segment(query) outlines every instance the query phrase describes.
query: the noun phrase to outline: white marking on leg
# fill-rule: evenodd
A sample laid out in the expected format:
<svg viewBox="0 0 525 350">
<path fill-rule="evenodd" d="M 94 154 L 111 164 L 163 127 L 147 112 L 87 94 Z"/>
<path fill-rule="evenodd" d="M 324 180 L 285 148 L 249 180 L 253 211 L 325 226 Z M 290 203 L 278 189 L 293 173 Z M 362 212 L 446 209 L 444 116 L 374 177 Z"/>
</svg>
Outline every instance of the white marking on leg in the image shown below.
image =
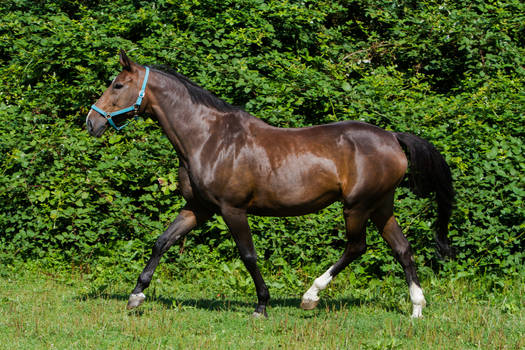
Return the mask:
<svg viewBox="0 0 525 350">
<path fill-rule="evenodd" d="M 315 308 L 319 302 L 319 298 L 318 293 L 322 290 L 326 289 L 333 277 L 330 273 L 331 267 L 328 270 L 315 280 L 311 287 L 303 295 L 301 304 L 301 308 L 308 310 Z"/>
<path fill-rule="evenodd" d="M 426 305 L 426 301 L 424 297 L 422 289 L 413 282 L 412 282 L 409 288 L 410 296 L 413 306 L 413 310 L 412 317 L 414 318 L 418 318 L 422 317 L 422 310 L 425 306 Z"/>
<path fill-rule="evenodd" d="M 145 295 L 141 292 L 142 293 L 135 294 L 131 294 L 128 301 L 127 308 L 128 309 L 132 309 L 137 307 L 141 305 L 145 299 Z"/>
</svg>

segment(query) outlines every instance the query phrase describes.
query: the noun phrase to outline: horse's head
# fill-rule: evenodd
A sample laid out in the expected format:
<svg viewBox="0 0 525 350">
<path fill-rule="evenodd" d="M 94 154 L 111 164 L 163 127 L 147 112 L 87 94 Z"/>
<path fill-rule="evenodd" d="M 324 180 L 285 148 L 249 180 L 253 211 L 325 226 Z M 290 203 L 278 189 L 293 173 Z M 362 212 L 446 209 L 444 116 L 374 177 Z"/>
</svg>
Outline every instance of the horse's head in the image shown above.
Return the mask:
<svg viewBox="0 0 525 350">
<path fill-rule="evenodd" d="M 123 50 L 121 50 L 119 60 L 123 68 L 122 72 L 117 76 L 102 95 L 91 108 L 86 118 L 87 129 L 90 135 L 97 137 L 101 136 L 107 128 L 108 124 L 119 130 L 126 125 L 128 119 L 137 115 L 139 111 L 144 109 L 143 99 L 145 96 L 145 92 L 150 69 L 141 66 L 131 61 Z"/>
</svg>

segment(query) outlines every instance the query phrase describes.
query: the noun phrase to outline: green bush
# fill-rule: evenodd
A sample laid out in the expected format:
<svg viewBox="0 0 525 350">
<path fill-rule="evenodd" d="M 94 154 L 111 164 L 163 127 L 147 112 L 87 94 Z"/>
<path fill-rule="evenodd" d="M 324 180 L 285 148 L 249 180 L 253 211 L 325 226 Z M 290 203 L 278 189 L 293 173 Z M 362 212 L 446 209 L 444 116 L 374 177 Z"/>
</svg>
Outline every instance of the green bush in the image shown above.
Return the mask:
<svg viewBox="0 0 525 350">
<path fill-rule="evenodd" d="M 458 198 L 449 229 L 459 259 L 444 264 L 435 257 L 432 226 L 436 211 L 431 201 L 418 199 L 401 187 L 396 198 L 397 216 L 415 250 L 418 265 L 466 274 L 511 274 L 523 271 L 525 231 L 524 170 L 524 7 L 522 1 L 472 2 L 308 1 L 240 1 L 184 0 L 142 1 L 16 0 L 0 4 L 0 75 L 2 83 L 0 110 L 0 261 L 7 264 L 14 259 L 38 259 L 80 266 L 124 264 L 134 271 L 148 257 L 151 245 L 185 202 L 177 192 L 177 161 L 173 149 L 154 121 L 147 119 L 132 124 L 119 134 L 109 130 L 100 140 L 89 137 L 83 126 L 87 111 L 119 69 L 116 52 L 123 47 L 140 64 L 168 64 L 217 95 L 276 126 L 296 127 L 347 119 L 363 120 L 390 130 L 412 132 L 436 144 L 451 166 Z M 302 275 L 316 274 L 332 264 L 342 252 L 345 239 L 340 206 L 336 204 L 316 215 L 298 218 L 250 218 L 263 269 L 279 274 L 286 283 L 298 285 Z M 232 268 L 237 252 L 224 224 L 219 217 L 188 237 L 165 256 L 175 269 Z M 380 276 L 393 270 L 400 271 L 389 250 L 373 227 L 368 227 L 369 252 L 351 267 L 359 277 Z"/>
</svg>

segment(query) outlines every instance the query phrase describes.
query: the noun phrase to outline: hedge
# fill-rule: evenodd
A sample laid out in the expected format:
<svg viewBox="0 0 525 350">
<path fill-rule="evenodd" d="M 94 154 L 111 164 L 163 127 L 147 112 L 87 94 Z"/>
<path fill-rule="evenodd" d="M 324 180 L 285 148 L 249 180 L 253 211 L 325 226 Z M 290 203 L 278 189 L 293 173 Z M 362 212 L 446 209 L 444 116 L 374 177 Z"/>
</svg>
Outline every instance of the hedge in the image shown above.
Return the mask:
<svg viewBox="0 0 525 350">
<path fill-rule="evenodd" d="M 99 140 L 88 137 L 84 124 L 88 109 L 119 70 L 117 54 L 121 47 L 138 63 L 169 65 L 228 102 L 239 106 L 275 126 L 296 127 L 349 119 L 362 120 L 390 130 L 412 132 L 436 144 L 452 168 L 457 196 L 449 233 L 458 256 L 454 262 L 439 262 L 432 242 L 435 211 L 432 201 L 418 199 L 401 187 L 396 197 L 396 214 L 417 255 L 418 265 L 436 269 L 454 269 L 464 274 L 514 274 L 523 272 L 525 235 L 524 72 L 525 5 L 520 1 L 384 1 L 166 0 L 157 1 L 107 0 L 14 0 L 0 4 L 0 166 L 0 261 L 54 260 L 75 266 L 99 264 L 142 264 L 154 241 L 185 203 L 177 191 L 177 161 L 175 153 L 155 122 L 147 118 L 132 124 L 120 133 L 109 131 Z M 263 269 L 275 272 L 290 268 L 306 271 L 322 271 L 340 256 L 345 242 L 340 204 L 335 204 L 317 215 L 295 218 L 250 218 Z M 238 254 L 223 222 L 219 217 L 193 233 L 166 256 L 178 268 L 231 262 Z M 352 267 L 358 276 L 378 276 L 398 268 L 388 248 L 372 226 L 368 229 L 369 252 Z"/>
</svg>

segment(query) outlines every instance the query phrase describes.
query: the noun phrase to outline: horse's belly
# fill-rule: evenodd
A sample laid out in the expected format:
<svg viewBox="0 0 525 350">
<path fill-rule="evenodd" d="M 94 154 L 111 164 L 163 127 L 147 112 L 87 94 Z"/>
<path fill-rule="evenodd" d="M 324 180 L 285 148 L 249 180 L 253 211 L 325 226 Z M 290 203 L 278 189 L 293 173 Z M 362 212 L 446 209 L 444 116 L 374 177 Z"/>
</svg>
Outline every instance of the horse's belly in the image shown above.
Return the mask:
<svg viewBox="0 0 525 350">
<path fill-rule="evenodd" d="M 316 212 L 331 204 L 340 198 L 340 193 L 337 188 L 329 189 L 322 191 L 318 188 L 293 188 L 293 191 L 287 190 L 261 194 L 255 197 L 247 209 L 250 214 L 265 216 L 298 216 Z"/>
<path fill-rule="evenodd" d="M 341 196 L 341 186 L 340 175 L 336 166 L 333 161 L 326 158 L 322 159 L 312 156 L 301 159 L 293 164 L 286 162 L 283 166 L 256 178 L 253 194 L 248 210 L 251 214 L 270 216 L 292 216 L 303 215 L 317 211 L 338 200 Z"/>
<path fill-rule="evenodd" d="M 300 216 L 315 213 L 335 202 L 335 199 L 321 204 L 316 205 L 300 206 L 274 207 L 252 207 L 248 208 L 247 213 L 258 216 L 284 217 L 291 216 Z"/>
</svg>

